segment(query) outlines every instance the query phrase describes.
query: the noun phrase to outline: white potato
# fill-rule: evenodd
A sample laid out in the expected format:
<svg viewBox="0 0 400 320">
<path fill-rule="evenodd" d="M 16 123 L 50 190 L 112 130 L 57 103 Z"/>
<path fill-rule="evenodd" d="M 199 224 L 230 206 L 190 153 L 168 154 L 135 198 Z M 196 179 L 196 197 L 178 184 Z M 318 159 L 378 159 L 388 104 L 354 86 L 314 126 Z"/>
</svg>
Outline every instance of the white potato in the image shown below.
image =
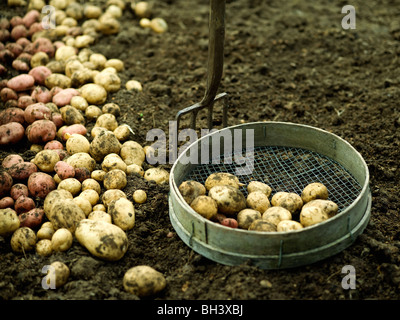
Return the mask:
<svg viewBox="0 0 400 320">
<path fill-rule="evenodd" d="M 125 231 L 130 230 L 134 227 L 135 223 L 135 211 L 134 206 L 132 202 L 125 198 L 119 198 L 121 199 L 111 201 L 108 206 L 107 211 L 110 215 L 114 224 L 118 226 Z"/>
<path fill-rule="evenodd" d="M 128 292 L 136 295 L 140 297 L 145 297 L 154 295 L 163 290 L 166 286 L 166 280 L 162 273 L 161 273 L 149 266 L 140 265 L 129 269 L 125 274 L 123 278 L 123 283 L 124 289 Z"/>
</svg>

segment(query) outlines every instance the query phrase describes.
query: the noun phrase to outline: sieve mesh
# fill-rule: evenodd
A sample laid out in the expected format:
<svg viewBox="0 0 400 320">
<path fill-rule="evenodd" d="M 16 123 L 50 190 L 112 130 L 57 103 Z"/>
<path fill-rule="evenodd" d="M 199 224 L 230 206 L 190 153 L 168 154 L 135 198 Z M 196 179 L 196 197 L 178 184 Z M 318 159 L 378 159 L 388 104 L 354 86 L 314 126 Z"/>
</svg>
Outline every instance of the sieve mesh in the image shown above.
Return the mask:
<svg viewBox="0 0 400 320">
<path fill-rule="evenodd" d="M 329 194 L 329 199 L 335 202 L 339 208 L 339 213 L 347 207 L 357 198 L 363 188 L 352 175 L 341 165 L 337 162 L 325 156 L 318 153 L 300 148 L 276 146 L 254 147 L 254 167 L 251 174 L 237 176 L 242 184 L 246 184 L 240 190 L 247 196 L 246 185 L 251 181 L 260 181 L 269 185 L 272 189 L 272 195 L 278 191 L 293 192 L 300 195 L 305 186 L 313 182 L 319 182 L 323 184 L 328 188 Z M 235 174 L 239 165 L 235 162 L 235 156 L 240 157 L 244 157 L 243 155 L 227 154 L 217 159 L 212 159 L 208 164 L 199 164 L 188 173 L 184 180 L 194 180 L 204 184 L 209 175 L 216 172 L 227 172 Z"/>
</svg>

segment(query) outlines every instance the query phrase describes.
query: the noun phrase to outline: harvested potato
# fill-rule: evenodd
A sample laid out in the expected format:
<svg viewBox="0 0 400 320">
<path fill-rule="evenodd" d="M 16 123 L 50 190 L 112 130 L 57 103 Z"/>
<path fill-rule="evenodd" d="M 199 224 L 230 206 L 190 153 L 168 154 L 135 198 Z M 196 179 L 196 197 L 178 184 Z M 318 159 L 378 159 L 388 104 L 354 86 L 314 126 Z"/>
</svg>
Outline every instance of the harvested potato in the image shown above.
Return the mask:
<svg viewBox="0 0 400 320">
<path fill-rule="evenodd" d="M 59 161 L 55 164 L 54 169 L 54 170 L 60 179 L 63 180 L 69 178 L 73 178 L 75 175 L 75 171 L 74 167 L 73 167 L 64 161 Z"/>
<path fill-rule="evenodd" d="M 272 206 L 279 206 L 284 208 L 290 211 L 292 213 L 290 214 L 295 214 L 299 212 L 303 206 L 303 202 L 300 196 L 295 193 L 285 192 L 278 192 L 272 197 L 271 202 Z"/>
<path fill-rule="evenodd" d="M 55 261 L 49 266 L 53 267 L 49 270 L 54 270 L 54 273 L 51 278 L 55 279 L 55 287 L 58 288 L 63 286 L 68 280 L 70 273 L 70 271 L 67 265 L 61 262 L 57 261 Z"/>
<path fill-rule="evenodd" d="M 290 231 L 303 229 L 303 225 L 300 223 L 296 221 L 292 220 L 283 220 L 279 222 L 277 226 L 277 231 L 282 232 L 288 232 Z"/>
<path fill-rule="evenodd" d="M 112 218 L 113 223 L 118 226 L 125 231 L 129 230 L 133 228 L 135 224 L 135 213 L 134 206 L 131 201 L 125 198 L 121 198 L 113 201 L 112 200 L 108 206 L 108 212 Z"/>
<path fill-rule="evenodd" d="M 116 74 L 109 72 L 104 71 L 100 72 L 94 76 L 94 83 L 99 85 L 103 87 L 106 91 L 111 93 L 116 92 L 120 89 L 121 85 L 121 81 L 120 77 Z"/>
<path fill-rule="evenodd" d="M 120 155 L 127 165 L 134 164 L 138 164 L 136 165 L 142 166 L 143 162 L 145 161 L 146 155 L 142 146 L 138 143 L 134 141 L 130 140 L 123 143 L 120 150 Z"/>
<path fill-rule="evenodd" d="M 128 175 L 131 174 L 137 174 L 141 176 L 142 178 L 144 175 L 144 169 L 140 166 L 136 164 L 130 164 L 132 165 L 127 165 L 126 172 Z"/>
<path fill-rule="evenodd" d="M 150 23 L 150 27 L 154 32 L 159 33 L 163 33 L 167 31 L 168 30 L 168 26 L 166 21 L 162 18 L 156 17 L 158 18 L 155 18 L 151 19 Z"/>
<path fill-rule="evenodd" d="M 50 141 L 54 140 L 56 136 L 57 132 L 57 128 L 54 122 L 50 120 L 44 119 L 42 120 L 38 120 L 29 125 L 26 129 L 26 135 L 28 139 L 31 143 L 39 144 L 43 144 Z"/>
<path fill-rule="evenodd" d="M 36 246 L 37 239 L 36 235 L 34 231 L 28 227 L 20 227 L 12 234 L 11 241 L 11 247 L 14 252 L 20 253 L 24 253 L 32 250 L 35 249 L 35 244 Z"/>
<path fill-rule="evenodd" d="M 73 125 L 65 126 L 61 127 L 58 131 L 57 135 L 61 140 L 66 141 L 69 136 L 73 134 L 80 134 L 84 136 L 86 135 L 87 131 L 86 127 L 82 124 L 71 124 Z"/>
<path fill-rule="evenodd" d="M 101 114 L 102 116 L 102 112 L 100 108 L 94 105 L 89 105 L 85 110 L 85 117 L 89 120 L 93 120 L 97 119 Z"/>
<path fill-rule="evenodd" d="M 79 124 L 84 125 L 86 121 L 82 112 L 76 108 L 71 106 L 72 105 L 66 105 L 62 107 L 61 106 L 60 111 L 61 115 L 64 122 L 67 125 Z"/>
<path fill-rule="evenodd" d="M 25 129 L 21 123 L 17 122 L 10 122 L 0 126 L 0 145 L 7 145 L 11 143 L 16 143 L 20 141 L 21 141 L 24 136 L 25 132 Z"/>
<path fill-rule="evenodd" d="M 47 77 L 46 76 L 45 82 L 45 86 L 49 89 L 51 89 L 57 87 L 64 89 L 70 88 L 71 86 L 71 79 L 63 74 L 59 73 L 54 73 L 54 72 Z"/>
<path fill-rule="evenodd" d="M 70 101 L 70 105 L 83 112 L 87 109 L 88 105 L 88 103 L 85 98 L 78 95 L 77 96 L 73 96 Z"/>
<path fill-rule="evenodd" d="M 323 212 L 327 214 L 328 217 L 332 217 L 337 214 L 338 210 L 338 205 L 334 202 L 330 200 L 318 199 L 314 199 L 316 200 L 312 200 L 304 205 L 303 208 L 311 207 L 315 207 L 313 206 L 320 208 Z"/>
<path fill-rule="evenodd" d="M 91 173 L 91 177 L 95 180 L 101 182 L 104 180 L 104 177 L 106 173 L 104 170 L 95 170 Z"/>
<path fill-rule="evenodd" d="M 113 131 L 118 127 L 118 123 L 114 114 L 108 113 L 104 113 L 104 110 L 103 110 L 101 115 L 97 118 L 95 125 L 95 127 L 101 127 L 111 131 Z"/>
<path fill-rule="evenodd" d="M 58 185 L 57 189 L 63 189 L 68 191 L 74 196 L 76 196 L 81 190 L 81 183 L 75 178 L 68 178 L 63 180 L 58 184 Z"/>
<path fill-rule="evenodd" d="M 51 206 L 51 210 L 49 214 L 46 213 L 47 218 L 51 221 L 54 228 L 56 230 L 60 228 L 65 228 L 69 230 L 73 235 L 80 221 L 86 218 L 85 214 L 81 208 L 71 199 L 63 199 L 61 200 L 53 202 L 55 203 Z"/>
<path fill-rule="evenodd" d="M 44 227 L 42 226 L 37 232 L 37 238 L 41 240 L 42 239 L 46 239 L 51 240 L 54 233 L 55 232 L 53 228 L 48 227 Z"/>
<path fill-rule="evenodd" d="M 305 227 L 311 226 L 322 222 L 328 219 L 329 219 L 329 217 L 321 208 L 314 206 L 311 206 L 307 207 L 303 207 L 300 213 L 300 223 Z"/>
<path fill-rule="evenodd" d="M 107 154 L 114 153 L 119 154 L 121 149 L 120 143 L 113 133 L 105 131 L 98 134 L 92 141 L 90 145 L 90 155 L 97 161 L 102 161 Z"/>
<path fill-rule="evenodd" d="M 225 185 L 231 186 L 237 189 L 242 185 L 239 181 L 237 177 L 232 174 L 224 172 L 217 172 L 219 173 L 214 173 L 212 174 L 206 179 L 205 184 L 205 188 L 206 188 L 208 192 L 212 187 L 216 186 Z"/>
<path fill-rule="evenodd" d="M 122 124 L 123 125 L 119 125 L 113 132 L 114 134 L 120 142 L 122 142 L 128 140 L 130 136 L 131 132 L 131 130 L 128 125 Z"/>
<path fill-rule="evenodd" d="M 260 191 L 256 191 L 249 193 L 246 200 L 246 205 L 250 208 L 260 212 L 261 213 L 265 212 L 271 206 L 268 197 L 264 192 Z"/>
<path fill-rule="evenodd" d="M 127 180 L 125 172 L 119 169 L 113 169 L 105 174 L 103 182 L 104 187 L 108 190 L 111 189 L 124 189 L 127 183 Z"/>
<path fill-rule="evenodd" d="M 220 224 L 227 227 L 233 228 L 235 228 L 233 229 L 238 228 L 238 223 L 236 219 L 232 218 L 226 218 L 222 220 L 221 220 Z"/>
<path fill-rule="evenodd" d="M 92 189 L 87 189 L 83 191 L 79 194 L 79 198 L 80 197 L 84 198 L 88 200 L 92 206 L 92 207 L 96 205 L 98 202 L 100 198 L 99 193 L 96 191 Z"/>
<path fill-rule="evenodd" d="M 71 232 L 68 229 L 64 228 L 59 228 L 59 229 L 55 231 L 51 239 L 51 245 L 52 249 L 56 252 L 63 252 L 67 250 L 72 246 L 73 240 L 73 236 Z"/>
<path fill-rule="evenodd" d="M 194 199 L 190 204 L 191 208 L 206 219 L 211 219 L 217 214 L 218 210 L 217 202 L 212 198 L 208 196 L 204 195 L 200 195 Z"/>
<path fill-rule="evenodd" d="M 10 168 L 12 165 L 24 162 L 24 160 L 20 155 L 16 154 L 9 154 L 3 159 L 2 163 L 2 167 L 6 169 Z"/>
<path fill-rule="evenodd" d="M 139 91 L 139 92 L 143 90 L 143 88 L 140 82 L 136 80 L 130 80 L 126 82 L 125 86 L 127 90 L 132 90 Z"/>
<path fill-rule="evenodd" d="M 261 214 L 258 210 L 250 209 L 247 208 L 240 211 L 237 216 L 238 227 L 242 229 L 248 229 L 252 223 L 256 220 L 261 219 Z"/>
<path fill-rule="evenodd" d="M 10 191 L 13 185 L 13 179 L 11 175 L 8 172 L 4 171 L 0 171 L 0 197 L 6 196 Z"/>
<path fill-rule="evenodd" d="M 107 91 L 100 85 L 92 83 L 89 83 L 84 85 L 79 89 L 81 93 L 81 96 L 85 98 L 89 104 L 98 105 L 99 105 L 105 102 L 107 98 Z"/>
<path fill-rule="evenodd" d="M 15 203 L 14 199 L 11 197 L 5 197 L 1 199 L 0 200 L 0 209 L 10 208 L 14 207 L 14 203 Z"/>
<path fill-rule="evenodd" d="M 91 172 L 95 169 L 96 165 L 96 161 L 88 154 L 83 152 L 81 153 L 76 153 L 72 155 L 66 159 L 65 160 L 68 164 L 75 168 L 86 168 Z"/>
<path fill-rule="evenodd" d="M 328 199 L 328 189 L 321 183 L 315 182 L 317 183 L 312 183 L 307 185 L 303 190 L 301 194 L 301 197 L 304 204 L 316 199 L 324 199 L 324 200 Z"/>
<path fill-rule="evenodd" d="M 89 251 L 93 255 L 99 258 L 110 261 L 115 261 L 121 259 L 128 249 L 128 239 L 126 233 L 119 227 L 104 221 L 99 221 L 86 219 L 82 219 L 79 223 L 76 229 L 75 236 L 79 243 Z"/>
<path fill-rule="evenodd" d="M 89 153 L 90 147 L 90 143 L 88 139 L 84 136 L 80 134 L 73 134 L 68 137 L 68 138 L 66 142 L 66 148 L 67 152 L 71 155 L 77 153 Z"/>
<path fill-rule="evenodd" d="M 93 211 L 102 211 L 106 212 L 107 210 L 107 208 L 102 204 L 95 204 L 97 205 L 93 206 Z"/>
<path fill-rule="evenodd" d="M 41 171 L 49 173 L 53 172 L 55 167 L 56 163 L 60 161 L 60 158 L 58 153 L 54 150 L 50 149 L 46 149 L 41 151 L 37 153 L 32 161 Z"/>
<path fill-rule="evenodd" d="M 38 171 L 38 167 L 32 162 L 23 162 L 21 163 L 14 164 L 14 165 L 7 169 L 7 171 L 11 176 L 13 179 L 24 180 L 28 178 L 33 173 Z"/>
<path fill-rule="evenodd" d="M 136 295 L 140 297 L 146 297 L 154 295 L 163 290 L 166 286 L 166 280 L 162 273 L 161 273 L 149 266 L 141 265 L 129 269 L 124 275 L 123 280 L 123 284 L 125 291 Z"/>
<path fill-rule="evenodd" d="M 67 199 L 71 199 L 72 201 L 73 197 L 72 194 L 68 191 L 64 189 L 57 189 L 52 191 L 45 197 L 43 205 L 43 208 L 47 217 L 50 215 L 53 204 L 59 200 Z"/>
<path fill-rule="evenodd" d="M 47 239 L 40 239 L 36 244 L 36 252 L 38 255 L 46 257 L 51 255 L 53 252 L 53 250 L 51 244 L 51 240 Z"/>
<path fill-rule="evenodd" d="M 77 196 L 79 197 L 75 197 L 73 200 L 83 211 L 84 212 L 86 217 L 92 212 L 92 206 L 90 202 L 87 198 L 81 197 Z"/>
<path fill-rule="evenodd" d="M 126 194 L 121 190 L 117 189 L 111 189 L 105 191 L 102 196 L 102 201 L 103 205 L 107 208 L 111 201 L 120 199 L 121 198 L 127 198 Z"/>
<path fill-rule="evenodd" d="M 206 189 L 204 185 L 196 181 L 192 180 L 190 181 L 185 181 L 180 184 L 179 189 L 180 192 L 186 202 L 190 205 L 193 200 L 199 196 L 207 194 L 206 193 Z"/>
<path fill-rule="evenodd" d="M 228 185 L 218 185 L 213 187 L 209 191 L 209 196 L 214 199 L 217 203 L 218 211 L 224 214 L 231 215 L 235 214 L 242 210 L 246 208 L 246 199 L 241 191 L 235 187 Z"/>
<path fill-rule="evenodd" d="M 169 181 L 169 172 L 162 168 L 158 167 L 154 168 L 150 168 L 144 172 L 144 178 L 148 181 L 154 181 L 158 184 L 162 184 L 170 182 Z"/>
<path fill-rule="evenodd" d="M 34 197 L 38 197 L 44 199 L 47 195 L 50 192 L 56 189 L 56 184 L 54 180 L 49 174 L 42 172 L 34 172 L 29 176 L 27 184 L 29 190 L 29 194 Z"/>
<path fill-rule="evenodd" d="M 98 210 L 94 210 L 88 215 L 87 219 L 94 220 L 98 220 L 106 222 L 111 224 L 112 222 L 112 218 L 110 214 L 104 211 Z"/>
<path fill-rule="evenodd" d="M 82 191 L 89 189 L 91 189 L 95 191 L 99 194 L 101 193 L 101 186 L 95 179 L 89 178 L 82 182 Z"/>
<path fill-rule="evenodd" d="M 114 169 L 119 169 L 125 172 L 126 172 L 127 168 L 126 164 L 119 155 L 115 153 L 111 153 L 111 154 L 106 155 L 103 160 L 101 166 L 103 171 L 108 172 Z"/>
<path fill-rule="evenodd" d="M 142 204 L 147 201 L 147 195 L 145 191 L 143 190 L 136 190 L 133 194 L 133 201 L 134 199 L 135 203 Z"/>
<path fill-rule="evenodd" d="M 20 226 L 20 221 L 16 212 L 16 211 L 11 208 L 3 208 L 5 209 L 0 209 L 0 236 L 5 237 L 7 237 L 13 234 L 15 230 L 17 230 Z"/>
<path fill-rule="evenodd" d="M 15 202 L 14 208 L 17 213 L 18 214 L 19 214 L 30 211 L 30 210 L 35 208 L 36 206 L 36 205 L 33 199 L 29 197 L 23 195 L 19 197 Z"/>
<path fill-rule="evenodd" d="M 253 221 L 251 225 L 249 226 L 248 230 L 259 231 L 273 232 L 277 231 L 277 229 L 275 225 L 266 221 L 262 219 L 258 219 L 254 221 Z"/>
<path fill-rule="evenodd" d="M 257 181 L 252 181 L 247 185 L 247 189 L 248 193 L 250 193 L 255 191 L 259 191 L 263 192 L 268 198 L 270 196 L 272 191 L 271 187 L 264 183 Z"/>
<path fill-rule="evenodd" d="M 262 219 L 271 223 L 277 226 L 281 220 L 290 220 L 292 219 L 292 215 L 290 211 L 282 207 L 276 206 L 278 207 L 271 207 L 265 211 L 262 215 Z"/>
</svg>

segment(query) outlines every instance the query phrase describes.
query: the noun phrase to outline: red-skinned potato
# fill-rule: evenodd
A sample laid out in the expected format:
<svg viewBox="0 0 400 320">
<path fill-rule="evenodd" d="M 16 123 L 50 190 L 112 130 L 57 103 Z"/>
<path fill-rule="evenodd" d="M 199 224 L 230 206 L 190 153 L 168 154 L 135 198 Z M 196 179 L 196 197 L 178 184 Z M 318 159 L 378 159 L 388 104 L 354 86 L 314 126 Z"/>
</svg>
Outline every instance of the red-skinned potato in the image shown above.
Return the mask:
<svg viewBox="0 0 400 320">
<path fill-rule="evenodd" d="M 24 112 L 25 121 L 29 124 L 32 124 L 34 121 L 44 119 L 51 119 L 51 115 L 52 113 L 50 109 L 43 103 L 41 102 L 37 102 L 39 103 L 32 104 L 27 107 Z"/>
<path fill-rule="evenodd" d="M 25 121 L 24 112 L 22 109 L 14 107 L 10 108 L 8 108 L 0 112 L 0 125 L 1 125 L 12 122 L 17 122 L 23 124 L 24 124 Z"/>
<path fill-rule="evenodd" d="M 34 200 L 32 198 L 22 195 L 16 200 L 14 206 L 14 210 L 19 214 L 30 211 L 36 207 Z"/>
<path fill-rule="evenodd" d="M 52 94 L 50 90 L 43 86 L 37 86 L 32 90 L 31 94 L 31 98 L 37 102 L 41 102 L 47 104 L 45 103 L 51 102 L 52 98 Z"/>
<path fill-rule="evenodd" d="M 1 199 L 0 200 L 0 209 L 11 208 L 15 207 L 14 206 L 14 199 L 11 197 L 5 197 Z"/>
<path fill-rule="evenodd" d="M 28 183 L 27 183 L 30 195 L 34 197 L 38 197 L 44 199 L 48 193 L 57 188 L 56 184 L 53 178 L 48 174 L 41 172 L 37 172 L 32 174 L 31 175 L 28 179 Z"/>
<path fill-rule="evenodd" d="M 73 178 L 75 175 L 75 168 L 63 161 L 58 161 L 55 165 L 54 170 L 59 177 L 59 178 L 63 180 L 69 178 Z"/>
<path fill-rule="evenodd" d="M 227 218 L 223 219 L 220 223 L 221 223 L 221 225 L 232 228 L 238 228 L 238 223 L 236 219 L 232 218 Z"/>
<path fill-rule="evenodd" d="M 16 154 L 10 154 L 3 159 L 2 163 L 2 167 L 6 169 L 11 167 L 11 166 L 15 164 L 24 162 L 24 160 L 20 155 Z"/>
<path fill-rule="evenodd" d="M 20 96 L 18 99 L 18 108 L 22 110 L 21 111 L 26 109 L 28 106 L 37 102 L 36 99 L 31 96 L 25 95 L 24 96 Z M 24 120 L 25 122 L 25 119 Z"/>
<path fill-rule="evenodd" d="M 7 169 L 7 171 L 13 178 L 14 179 L 22 180 L 26 179 L 33 173 L 38 171 L 37 167 L 34 163 L 30 162 L 21 162 L 23 163 L 18 163 L 13 165 Z"/>
<path fill-rule="evenodd" d="M 0 92 L 0 96 L 2 101 L 5 102 L 9 100 L 14 100 L 18 99 L 18 95 L 17 94 L 14 90 L 7 87 L 3 87 Z"/>
<path fill-rule="evenodd" d="M 3 197 L 7 195 L 11 189 L 11 188 L 13 184 L 13 180 L 10 174 L 5 171 L 0 171 L 0 197 Z"/>
<path fill-rule="evenodd" d="M 0 145 L 7 145 L 11 143 L 15 144 L 22 140 L 25 134 L 25 129 L 21 123 L 17 122 L 11 122 L 0 126 Z"/>
<path fill-rule="evenodd" d="M 7 83 L 7 87 L 14 90 L 15 91 L 19 92 L 20 91 L 26 91 L 33 87 L 35 80 L 33 76 L 26 74 L 21 74 L 10 79 Z"/>
<path fill-rule="evenodd" d="M 80 168 L 75 168 L 75 176 L 74 176 L 78 181 L 82 183 L 85 180 L 91 177 L 91 173 L 89 169 L 84 167 L 78 167 Z"/>
<path fill-rule="evenodd" d="M 27 127 L 26 132 L 27 137 L 30 142 L 36 144 L 42 144 L 52 140 L 56 137 L 57 129 L 57 128 L 54 122 L 50 120 L 44 119 L 42 120 L 37 120 Z"/>
<path fill-rule="evenodd" d="M 67 126 L 62 132 L 62 138 L 65 142 L 67 140 L 69 136 L 65 136 L 68 134 L 71 135 L 75 133 L 78 134 L 85 136 L 87 132 L 87 128 L 84 125 L 80 124 L 74 124 Z"/>
<path fill-rule="evenodd" d="M 56 140 L 52 140 L 52 141 L 47 142 L 44 147 L 44 150 L 51 149 L 53 150 L 58 149 L 63 149 L 64 147 L 62 143 L 60 141 Z"/>
<path fill-rule="evenodd" d="M 28 188 L 25 184 L 21 183 L 18 183 L 13 185 L 10 191 L 10 195 L 13 200 L 17 200 L 20 196 L 24 195 L 25 196 L 29 196 L 29 192 Z"/>
<path fill-rule="evenodd" d="M 20 221 L 20 226 L 23 227 L 28 227 L 32 229 L 38 228 L 42 223 L 44 215 L 44 210 L 40 208 L 34 208 L 32 209 L 19 215 L 18 217 Z"/>
<path fill-rule="evenodd" d="M 38 66 L 31 69 L 28 74 L 32 76 L 35 80 L 36 84 L 43 85 L 45 84 L 45 80 L 48 76 L 52 74 L 52 71 L 48 68 L 45 66 Z"/>
</svg>

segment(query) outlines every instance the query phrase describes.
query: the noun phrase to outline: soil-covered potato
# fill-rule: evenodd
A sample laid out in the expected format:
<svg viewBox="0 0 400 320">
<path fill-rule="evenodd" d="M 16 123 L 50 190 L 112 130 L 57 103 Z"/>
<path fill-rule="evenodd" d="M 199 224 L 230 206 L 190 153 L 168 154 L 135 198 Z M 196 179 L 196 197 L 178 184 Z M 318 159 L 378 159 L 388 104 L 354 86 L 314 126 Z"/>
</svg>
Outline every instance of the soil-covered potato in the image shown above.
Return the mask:
<svg viewBox="0 0 400 320">
<path fill-rule="evenodd" d="M 87 168 L 91 173 L 96 167 L 96 161 L 87 153 L 83 152 L 79 152 L 72 155 L 65 159 L 65 162 L 75 168 Z"/>
<path fill-rule="evenodd" d="M 301 197 L 304 204 L 316 199 L 324 199 L 324 200 L 328 199 L 328 190 L 326 186 L 325 186 L 321 183 L 316 182 L 314 183 L 308 184 L 303 190 L 301 194 Z"/>
<path fill-rule="evenodd" d="M 36 234 L 33 230 L 28 227 L 20 227 L 12 234 L 11 241 L 11 247 L 14 252 L 20 253 L 24 253 L 35 249 L 35 247 L 37 240 Z"/>
<path fill-rule="evenodd" d="M 81 183 L 75 178 L 68 178 L 63 180 L 58 184 L 57 189 L 63 189 L 68 191 L 74 196 L 76 196 L 81 190 Z"/>
<path fill-rule="evenodd" d="M 92 189 L 85 189 L 87 190 L 83 190 L 79 195 L 79 197 L 84 198 L 88 200 L 92 206 L 92 207 L 95 206 L 98 202 L 100 198 L 99 193 L 96 191 Z"/>
<path fill-rule="evenodd" d="M 61 228 L 57 230 L 56 230 L 53 235 L 51 239 L 51 244 L 52 250 L 56 252 L 58 251 L 62 252 L 67 250 L 72 246 L 73 240 L 73 236 L 71 232 L 67 229 L 65 228 Z"/>
<path fill-rule="evenodd" d="M 99 220 L 104 221 L 111 224 L 112 222 L 112 218 L 110 214 L 104 211 L 98 210 L 94 210 L 88 215 L 87 219 L 94 220 Z"/>
<path fill-rule="evenodd" d="M 304 205 L 303 208 L 313 207 L 317 207 L 321 209 L 322 211 L 328 215 L 328 217 L 332 217 L 337 214 L 338 210 L 338 205 L 334 202 L 330 200 L 318 199 L 314 199 L 316 200 L 312 200 Z"/>
<path fill-rule="evenodd" d="M 71 199 L 61 199 L 63 200 L 55 201 L 51 208 L 49 214 L 45 213 L 50 222 L 51 221 L 53 226 L 55 230 L 62 228 L 67 228 L 73 235 L 80 221 L 86 218 L 85 214 L 81 208 Z"/>
<path fill-rule="evenodd" d="M 70 271 L 67 265 L 59 261 L 55 261 L 49 266 L 53 267 L 49 270 L 54 270 L 54 274 L 52 276 L 53 279 L 55 279 L 55 288 L 58 288 L 63 286 L 68 280 L 70 273 Z"/>
<path fill-rule="evenodd" d="M 103 221 L 84 219 L 78 225 L 75 232 L 75 236 L 79 243 L 89 251 L 93 255 L 101 259 L 109 261 L 116 261 L 122 259 L 128 248 L 128 239 L 126 233 L 119 227 L 113 224 Z"/>
<path fill-rule="evenodd" d="M 134 227 L 135 223 L 135 211 L 134 206 L 132 202 L 125 198 L 121 198 L 113 201 L 112 200 L 108 206 L 108 213 L 112 218 L 113 223 L 118 226 L 125 231 L 130 230 Z"/>
<path fill-rule="evenodd" d="M 47 195 L 50 192 L 56 189 L 56 184 L 53 178 L 53 177 L 46 173 L 42 172 L 34 172 L 29 176 L 27 184 L 29 190 L 29 194 L 34 197 L 38 197 L 44 199 Z"/>
<path fill-rule="evenodd" d="M 208 192 L 212 187 L 222 185 L 226 185 L 231 186 L 238 189 L 241 185 L 238 178 L 234 175 L 226 172 L 217 172 L 219 173 L 214 173 L 212 174 L 208 177 L 207 178 L 205 182 L 205 187 Z"/>
<path fill-rule="evenodd" d="M 123 283 L 124 289 L 128 292 L 136 295 L 140 297 L 145 297 L 152 296 L 163 290 L 166 286 L 167 283 L 165 278 L 162 273 L 161 273 L 149 266 L 141 265 L 129 269 L 124 275 L 123 279 Z"/>
<path fill-rule="evenodd" d="M 253 221 L 251 225 L 249 226 L 248 230 L 257 231 L 273 232 L 277 231 L 277 229 L 275 225 L 269 222 L 262 219 L 258 219 L 254 221 Z"/>
<path fill-rule="evenodd" d="M 237 216 L 238 227 L 242 229 L 246 229 L 247 230 L 254 221 L 260 219 L 262 217 L 260 212 L 256 210 L 247 208 L 240 211 Z"/>
<path fill-rule="evenodd" d="M 145 191 L 143 190 L 135 190 L 135 191 L 132 196 L 135 203 L 142 204 L 147 201 L 147 195 Z"/>
<path fill-rule="evenodd" d="M 218 210 L 220 212 L 227 215 L 233 215 L 246 208 L 246 199 L 242 192 L 238 189 L 229 185 L 219 185 L 212 187 L 209 191 L 208 195 L 212 198 L 217 202 Z"/>
<path fill-rule="evenodd" d="M 114 153 L 119 154 L 121 149 L 121 144 L 112 132 L 102 131 L 93 139 L 90 145 L 90 155 L 97 161 L 101 162 L 107 154 Z"/>
<path fill-rule="evenodd" d="M 282 207 L 276 206 L 278 207 L 271 207 L 265 211 L 262 215 L 262 219 L 271 223 L 277 226 L 281 220 L 290 220 L 292 219 L 292 215 L 290 211 Z"/>
<path fill-rule="evenodd" d="M 11 175 L 8 172 L 4 171 L 0 171 L 0 197 L 6 196 L 10 191 L 12 187 L 13 183 L 13 179 Z"/>
<path fill-rule="evenodd" d="M 130 140 L 128 140 L 122 144 L 120 151 L 120 155 L 121 157 L 127 165 L 136 164 L 140 166 L 142 166 L 142 165 L 146 158 L 146 155 L 143 147 L 138 143 L 134 141 Z"/>
<path fill-rule="evenodd" d="M 103 171 L 107 172 L 114 169 L 119 169 L 125 172 L 127 171 L 127 165 L 119 155 L 115 153 L 111 153 L 111 154 L 106 155 L 103 160 L 101 166 Z"/>
<path fill-rule="evenodd" d="M 37 153 L 32 161 L 41 171 L 49 173 L 53 172 L 55 167 L 56 163 L 60 161 L 60 158 L 58 153 L 54 150 L 50 149 L 46 149 L 41 151 Z"/>
<path fill-rule="evenodd" d="M 255 191 L 259 191 L 263 192 L 268 198 L 271 195 L 272 189 L 271 187 L 264 183 L 259 181 L 252 181 L 248 183 L 247 188 L 248 193 L 251 193 Z"/>
<path fill-rule="evenodd" d="M 84 136 L 76 133 L 69 136 L 66 142 L 66 148 L 67 152 L 71 155 L 77 153 L 89 153 L 90 147 L 90 143 L 88 139 Z"/>
<path fill-rule="evenodd" d="M 164 169 L 159 167 L 154 167 L 156 168 L 150 168 L 146 170 L 144 174 L 144 178 L 148 181 L 154 181 L 158 184 L 162 184 L 170 182 L 169 181 L 169 172 Z"/>
<path fill-rule="evenodd" d="M 260 212 L 261 213 L 265 212 L 271 205 L 267 195 L 264 192 L 260 191 L 254 191 L 250 193 L 249 193 L 246 200 L 247 207 L 248 207 L 255 210 Z"/>
<path fill-rule="evenodd" d="M 283 220 L 279 222 L 277 226 L 277 231 L 280 232 L 288 232 L 290 231 L 303 229 L 303 225 L 300 223 L 296 221 L 292 220 Z"/>
<path fill-rule="evenodd" d="M 46 257 L 46 256 L 50 256 L 53 252 L 53 250 L 51 244 L 51 240 L 47 239 L 41 239 L 36 243 L 36 247 L 35 248 L 38 255 Z"/>
<path fill-rule="evenodd" d="M 124 189 L 127 184 L 127 180 L 125 172 L 119 169 L 113 169 L 105 174 L 103 181 L 103 185 L 107 190 L 112 189 Z"/>
<path fill-rule="evenodd" d="M 127 198 L 126 194 L 121 190 L 117 189 L 111 189 L 106 191 L 102 194 L 102 195 L 101 199 L 104 206 L 107 208 L 111 201 L 120 199 L 121 198 Z"/>
<path fill-rule="evenodd" d="M 218 211 L 218 207 L 216 201 L 212 198 L 208 196 L 204 195 L 200 195 L 194 199 L 190 204 L 191 208 L 206 219 L 211 219 L 216 215 Z"/>
<path fill-rule="evenodd" d="M 20 226 L 20 221 L 16 212 L 16 211 L 11 208 L 3 208 L 5 209 L 0 209 L 0 236 L 5 237 L 12 235 L 14 231 L 18 229 Z"/>
<path fill-rule="evenodd" d="M 188 181 L 186 181 L 182 182 L 179 186 L 179 191 L 183 197 L 186 202 L 190 205 L 194 199 L 198 197 L 198 196 L 205 195 L 206 193 L 206 189 L 204 185 L 199 182 L 192 180 Z"/>
<path fill-rule="evenodd" d="M 322 222 L 330 218 L 329 217 L 320 207 L 312 206 L 308 206 L 310 207 L 303 207 L 300 213 L 300 223 L 305 227 L 311 226 Z"/>
<path fill-rule="evenodd" d="M 299 212 L 303 206 L 303 202 L 300 196 L 295 193 L 287 192 L 277 192 L 272 198 L 270 203 L 274 206 L 279 206 L 284 208 L 290 211 L 292 213 L 290 214 L 295 214 Z"/>
<path fill-rule="evenodd" d="M 37 229 L 41 224 L 43 220 L 44 214 L 44 210 L 40 208 L 36 208 L 34 207 L 28 211 L 23 213 L 19 215 L 20 225 L 21 226 L 28 227 L 32 229 Z"/>
</svg>

